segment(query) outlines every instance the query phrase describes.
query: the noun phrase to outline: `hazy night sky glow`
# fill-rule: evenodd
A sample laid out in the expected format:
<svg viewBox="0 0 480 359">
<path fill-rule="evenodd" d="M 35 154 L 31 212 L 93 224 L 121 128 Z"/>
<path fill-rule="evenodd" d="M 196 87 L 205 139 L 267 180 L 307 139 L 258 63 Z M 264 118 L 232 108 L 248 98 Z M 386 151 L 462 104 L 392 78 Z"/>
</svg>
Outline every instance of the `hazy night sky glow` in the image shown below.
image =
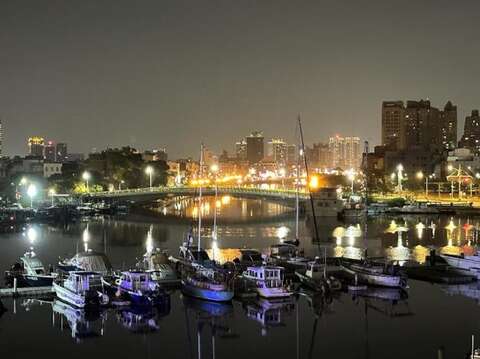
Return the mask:
<svg viewBox="0 0 480 359">
<path fill-rule="evenodd" d="M 478 16 L 480 9 L 479 1 L 290 1 L 184 1 L 180 0 L 162 1 L 17 1 L 1 0 L 0 8 L 0 115 L 5 127 L 5 149 L 8 154 L 25 154 L 27 136 L 37 134 L 50 139 L 67 142 L 73 152 L 87 152 L 91 149 L 129 145 L 141 148 L 167 147 L 170 157 L 197 155 L 200 140 L 217 152 L 224 148 L 232 152 L 234 142 L 252 130 L 263 130 L 266 137 L 280 136 L 293 141 L 296 115 L 301 112 L 308 143 L 321 140 L 332 134 L 357 135 L 376 144 L 380 139 L 380 110 L 382 100 L 430 98 L 433 106 L 442 107 L 448 99 L 459 107 L 459 130 L 463 131 L 464 116 L 474 108 L 479 108 L 478 81 L 480 77 Z"/>
</svg>

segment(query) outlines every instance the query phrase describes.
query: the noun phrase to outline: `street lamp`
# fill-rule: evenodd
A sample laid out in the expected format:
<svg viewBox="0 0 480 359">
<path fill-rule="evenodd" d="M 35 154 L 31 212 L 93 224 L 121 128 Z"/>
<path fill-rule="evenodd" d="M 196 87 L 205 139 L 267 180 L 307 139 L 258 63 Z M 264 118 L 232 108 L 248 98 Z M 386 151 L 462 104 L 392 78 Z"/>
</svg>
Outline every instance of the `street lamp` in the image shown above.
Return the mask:
<svg viewBox="0 0 480 359">
<path fill-rule="evenodd" d="M 351 193 L 353 196 L 354 190 L 354 185 L 355 175 L 355 171 L 352 169 L 351 169 L 347 171 L 347 177 L 351 182 Z"/>
<path fill-rule="evenodd" d="M 35 185 L 34 184 L 30 184 L 27 189 L 27 194 L 30 198 L 30 202 L 31 206 L 29 207 L 33 208 L 33 199 L 36 195 L 37 193 L 37 189 Z"/>
<path fill-rule="evenodd" d="M 51 205 L 53 208 L 54 204 L 54 196 L 56 193 L 55 189 L 54 188 L 50 188 L 48 192 L 50 197 L 51 197 Z"/>
<path fill-rule="evenodd" d="M 401 192 L 403 191 L 402 182 L 403 178 L 403 174 L 404 168 L 402 164 L 398 164 L 396 168 L 397 170 L 398 187 L 398 191 Z"/>
<path fill-rule="evenodd" d="M 147 166 L 145 170 L 145 173 L 149 176 L 149 180 L 150 190 L 152 190 L 152 177 L 154 170 L 152 166 Z"/>
<path fill-rule="evenodd" d="M 217 198 L 218 194 L 217 179 L 217 174 L 219 170 L 219 166 L 216 164 L 212 164 L 210 168 L 210 170 L 214 175 L 214 181 L 215 187 L 214 185 L 215 191 L 214 212 L 213 225 L 212 238 L 215 242 L 216 241 L 217 237 Z"/>
<path fill-rule="evenodd" d="M 89 180 L 91 179 L 91 175 L 88 171 L 84 171 L 82 175 L 82 179 L 86 182 L 86 191 L 89 192 Z"/>
<path fill-rule="evenodd" d="M 124 185 L 125 181 L 124 180 L 120 180 L 119 184 L 118 187 L 119 185 L 119 190 L 123 189 L 121 187 L 123 183 Z"/>
</svg>

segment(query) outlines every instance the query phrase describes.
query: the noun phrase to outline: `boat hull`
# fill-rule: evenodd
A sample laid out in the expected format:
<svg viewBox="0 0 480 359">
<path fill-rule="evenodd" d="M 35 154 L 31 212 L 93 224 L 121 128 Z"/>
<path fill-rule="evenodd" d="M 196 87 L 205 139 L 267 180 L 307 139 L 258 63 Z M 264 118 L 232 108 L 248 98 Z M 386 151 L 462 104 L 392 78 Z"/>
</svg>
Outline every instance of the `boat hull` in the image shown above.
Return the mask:
<svg viewBox="0 0 480 359">
<path fill-rule="evenodd" d="M 54 278 L 53 276 L 35 276 L 23 274 L 15 274 L 7 272 L 5 276 L 5 282 L 6 286 L 10 287 L 14 287 L 14 279 L 17 278 L 17 287 L 47 287 L 52 286 Z"/>
<path fill-rule="evenodd" d="M 479 280 L 480 278 L 480 258 L 475 256 L 474 259 L 469 259 L 469 257 L 464 257 L 449 255 L 440 255 L 440 257 L 446 261 L 448 265 L 452 267 L 467 270 L 472 273 L 476 275 Z"/>
<path fill-rule="evenodd" d="M 214 290 L 203 288 L 198 287 L 182 281 L 182 292 L 186 295 L 193 297 L 210 301 L 219 302 L 227 302 L 231 301 L 234 295 L 234 292 L 229 290 Z"/>
<path fill-rule="evenodd" d="M 349 267 L 342 266 L 342 270 L 348 274 L 352 276 L 356 276 L 359 282 L 362 283 L 374 286 L 386 287 L 397 288 L 402 288 L 406 286 L 405 280 L 403 277 L 395 275 L 388 275 L 380 273 L 372 273 L 366 272 L 359 270 L 355 270 Z"/>
<path fill-rule="evenodd" d="M 167 296 L 160 293 L 140 293 L 125 289 L 118 285 L 109 282 L 102 278 L 102 282 L 107 291 L 110 296 L 118 297 L 122 297 L 126 299 L 131 302 L 131 304 L 139 306 L 155 306 L 164 304 L 165 299 L 163 298 Z"/>
<path fill-rule="evenodd" d="M 281 288 L 257 288 L 257 291 L 260 297 L 267 299 L 279 299 L 286 298 L 290 297 L 293 293 L 286 290 L 287 289 Z"/>
<path fill-rule="evenodd" d="M 97 306 L 100 302 L 97 293 L 88 293 L 87 295 L 83 295 L 75 293 L 60 285 L 54 282 L 53 284 L 53 288 L 57 297 L 61 300 L 78 308 L 84 308 L 88 306 Z"/>
</svg>

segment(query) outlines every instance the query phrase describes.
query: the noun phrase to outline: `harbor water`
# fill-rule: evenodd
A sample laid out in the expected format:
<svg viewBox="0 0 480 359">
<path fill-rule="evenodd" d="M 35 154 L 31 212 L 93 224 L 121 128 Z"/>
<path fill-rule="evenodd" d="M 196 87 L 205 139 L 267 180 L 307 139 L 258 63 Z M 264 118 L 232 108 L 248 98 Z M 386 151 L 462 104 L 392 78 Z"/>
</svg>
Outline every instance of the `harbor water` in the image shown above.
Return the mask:
<svg viewBox="0 0 480 359">
<path fill-rule="evenodd" d="M 328 299 L 301 292 L 289 302 L 279 304 L 258 300 L 228 304 L 214 304 L 185 297 L 178 290 L 170 292 L 170 306 L 153 310 L 110 309 L 93 313 L 86 313 L 69 307 L 58 301 L 23 298 L 1 300 L 7 311 L 0 316 L 0 353 L 18 358 L 45 357 L 90 358 L 262 358 L 465 358 L 470 349 L 471 334 L 480 338 L 479 306 L 480 288 L 476 283 L 450 286 L 410 280 L 406 291 L 373 289 L 361 295 L 343 292 Z M 175 253 L 188 232 L 195 229 L 195 219 L 200 209 L 204 218 L 203 245 L 217 261 L 232 261 L 238 253 L 238 248 L 256 248 L 266 253 L 270 245 L 295 238 L 295 215 L 292 209 L 276 203 L 222 197 L 216 201 L 210 197 L 199 210 L 193 200 L 184 200 L 150 208 L 137 209 L 122 217 L 94 217 L 66 226 L 34 224 L 17 231 L 0 234 L 0 269 L 3 273 L 31 246 L 46 265 L 57 263 L 59 258 L 68 257 L 87 248 L 106 252 L 115 269 L 130 269 L 148 248 L 161 247 Z M 413 262 L 423 263 L 431 248 L 446 253 L 470 253 L 476 250 L 480 223 L 479 219 L 463 217 L 417 216 L 390 217 L 376 216 L 365 223 L 326 221 L 318 222 L 318 236 L 310 221 L 302 219 L 299 225 L 301 244 L 307 255 L 342 256 L 359 259 L 367 253 L 372 257 L 385 257 L 404 265 Z M 216 242 L 211 239 L 214 206 L 218 209 L 218 233 Z"/>
</svg>

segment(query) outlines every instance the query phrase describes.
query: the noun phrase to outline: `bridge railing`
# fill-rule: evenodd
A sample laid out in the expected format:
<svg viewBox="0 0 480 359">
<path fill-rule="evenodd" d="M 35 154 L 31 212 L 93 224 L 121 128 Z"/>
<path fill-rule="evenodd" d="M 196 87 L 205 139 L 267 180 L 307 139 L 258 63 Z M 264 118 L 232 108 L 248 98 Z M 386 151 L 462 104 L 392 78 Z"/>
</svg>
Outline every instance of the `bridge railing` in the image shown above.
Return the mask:
<svg viewBox="0 0 480 359">
<path fill-rule="evenodd" d="M 199 187 L 190 187 L 186 186 L 178 187 L 173 187 L 161 186 L 159 187 L 153 187 L 129 189 L 109 191 L 92 192 L 88 193 L 82 193 L 81 196 L 86 197 L 119 197 L 138 194 L 188 194 L 190 195 L 198 191 Z M 218 186 L 217 190 L 219 194 L 240 194 L 247 195 L 249 194 L 261 196 L 294 198 L 296 195 L 296 191 L 292 189 L 263 189 L 251 187 L 225 186 Z M 202 188 L 202 189 L 205 194 L 215 192 L 215 186 L 207 186 Z M 302 198 L 307 196 L 306 191 L 301 191 L 300 195 Z"/>
</svg>

